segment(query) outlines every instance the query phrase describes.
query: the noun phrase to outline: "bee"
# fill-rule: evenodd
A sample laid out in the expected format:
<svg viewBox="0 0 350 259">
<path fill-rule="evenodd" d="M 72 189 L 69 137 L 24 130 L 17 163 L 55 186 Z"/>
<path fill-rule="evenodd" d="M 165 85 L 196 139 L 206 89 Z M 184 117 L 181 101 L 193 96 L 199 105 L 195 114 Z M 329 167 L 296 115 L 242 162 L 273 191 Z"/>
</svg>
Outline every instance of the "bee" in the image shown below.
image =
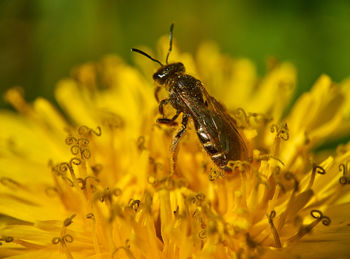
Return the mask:
<svg viewBox="0 0 350 259">
<path fill-rule="evenodd" d="M 246 137 L 238 127 L 236 122 L 229 114 L 225 107 L 214 98 L 208 94 L 201 81 L 188 74 L 185 73 L 185 67 L 182 62 L 168 63 L 169 56 L 172 50 L 173 34 L 174 24 L 171 23 L 169 37 L 169 48 L 164 64 L 139 49 L 132 48 L 131 50 L 145 56 L 161 66 L 153 75 L 153 79 L 157 86 L 155 90 L 155 97 L 159 104 L 159 113 L 163 116 L 157 119 L 158 123 L 172 126 L 177 125 L 176 120 L 182 112 L 181 127 L 173 139 L 171 146 L 171 151 L 173 155 L 173 170 L 175 170 L 176 159 L 178 144 L 186 129 L 190 118 L 193 120 L 194 126 L 198 137 L 203 147 L 212 160 L 218 167 L 227 172 L 232 172 L 231 168 L 227 165 L 229 161 L 242 160 L 249 160 L 251 157 L 251 150 L 247 143 Z M 164 112 L 164 106 L 169 104 L 176 110 L 176 114 L 170 118 L 166 118 Z M 169 97 L 160 101 L 158 95 L 161 87 L 164 87 L 169 93 Z"/>
</svg>

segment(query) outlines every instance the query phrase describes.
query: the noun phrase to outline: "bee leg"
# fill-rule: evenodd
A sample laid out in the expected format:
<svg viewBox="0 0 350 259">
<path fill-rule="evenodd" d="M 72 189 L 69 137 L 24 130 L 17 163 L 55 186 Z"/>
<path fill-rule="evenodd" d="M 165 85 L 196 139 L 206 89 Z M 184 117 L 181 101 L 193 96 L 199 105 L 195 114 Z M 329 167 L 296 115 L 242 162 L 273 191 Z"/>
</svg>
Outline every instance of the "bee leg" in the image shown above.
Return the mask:
<svg viewBox="0 0 350 259">
<path fill-rule="evenodd" d="M 174 174 L 175 172 L 176 166 L 176 162 L 178 150 L 178 144 L 180 139 L 184 133 L 185 132 L 190 115 L 184 113 L 182 119 L 182 125 L 180 129 L 175 136 L 172 142 L 171 147 L 172 159 L 171 164 L 172 162 L 171 169 L 172 170 L 171 174 Z"/>
<path fill-rule="evenodd" d="M 159 112 L 164 118 L 164 111 L 163 106 L 169 103 L 170 99 L 164 99 L 160 101 L 159 106 Z"/>
<path fill-rule="evenodd" d="M 159 95 L 158 97 L 159 92 L 161 89 L 161 87 L 159 86 L 157 86 L 154 92 L 154 95 L 157 102 L 159 103 Z"/>
<path fill-rule="evenodd" d="M 157 119 L 157 123 L 164 124 L 172 126 L 177 125 L 177 121 L 176 123 L 175 121 L 180 114 L 182 112 L 178 111 L 177 111 L 175 115 L 171 118 L 170 119 L 168 118 L 159 118 Z"/>
</svg>

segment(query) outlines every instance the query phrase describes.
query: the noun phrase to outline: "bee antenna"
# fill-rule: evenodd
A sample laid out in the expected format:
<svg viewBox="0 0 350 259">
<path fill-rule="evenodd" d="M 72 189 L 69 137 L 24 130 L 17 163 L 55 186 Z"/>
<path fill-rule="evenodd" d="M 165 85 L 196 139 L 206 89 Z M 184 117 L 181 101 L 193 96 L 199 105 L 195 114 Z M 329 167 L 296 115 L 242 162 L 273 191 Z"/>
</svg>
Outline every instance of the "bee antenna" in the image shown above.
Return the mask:
<svg viewBox="0 0 350 259">
<path fill-rule="evenodd" d="M 162 66 L 164 65 L 158 60 L 151 57 L 151 56 L 144 52 L 140 50 L 135 48 L 131 48 L 131 51 L 136 52 L 147 57 L 153 61 L 161 65 Z"/>
<path fill-rule="evenodd" d="M 173 33 L 174 23 L 172 23 L 170 27 L 169 38 L 169 47 L 168 52 L 166 58 L 166 64 L 168 64 L 168 59 L 170 54 L 172 50 L 173 37 Z"/>
</svg>

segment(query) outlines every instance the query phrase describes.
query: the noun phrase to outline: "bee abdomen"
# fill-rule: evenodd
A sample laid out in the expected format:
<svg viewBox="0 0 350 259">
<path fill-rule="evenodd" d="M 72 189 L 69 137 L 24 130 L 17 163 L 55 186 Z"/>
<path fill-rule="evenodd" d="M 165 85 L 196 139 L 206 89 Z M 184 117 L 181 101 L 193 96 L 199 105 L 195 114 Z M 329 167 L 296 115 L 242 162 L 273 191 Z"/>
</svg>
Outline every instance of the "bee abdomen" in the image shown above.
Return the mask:
<svg viewBox="0 0 350 259">
<path fill-rule="evenodd" d="M 227 157 L 226 153 L 219 149 L 212 141 L 209 134 L 201 127 L 197 129 L 197 134 L 203 146 L 206 151 L 211 157 L 214 162 L 215 163 L 220 167 L 225 166 L 227 162 Z"/>
</svg>

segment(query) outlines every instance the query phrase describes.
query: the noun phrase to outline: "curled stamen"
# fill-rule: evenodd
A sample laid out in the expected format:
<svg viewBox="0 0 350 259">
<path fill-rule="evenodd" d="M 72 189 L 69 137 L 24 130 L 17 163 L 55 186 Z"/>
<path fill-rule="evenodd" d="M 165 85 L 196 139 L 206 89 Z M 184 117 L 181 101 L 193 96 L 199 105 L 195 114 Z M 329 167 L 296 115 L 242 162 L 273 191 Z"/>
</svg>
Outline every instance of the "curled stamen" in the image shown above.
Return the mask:
<svg viewBox="0 0 350 259">
<path fill-rule="evenodd" d="M 68 243 L 72 243 L 74 239 L 73 238 L 71 235 L 67 234 L 63 236 L 62 239 L 63 241 Z"/>
<path fill-rule="evenodd" d="M 79 138 L 78 141 L 78 145 L 81 146 L 87 146 L 89 144 L 89 140 L 85 138 Z"/>
<path fill-rule="evenodd" d="M 80 187 L 82 190 L 86 188 L 87 184 L 87 180 L 90 179 L 95 180 L 93 181 L 99 182 L 99 179 L 93 176 L 88 176 L 83 179 L 84 178 L 77 178 L 78 184 L 80 184 Z"/>
<path fill-rule="evenodd" d="M 101 127 L 99 126 L 95 129 L 97 129 L 96 131 L 84 125 L 83 125 L 78 128 L 78 134 L 82 136 L 87 136 L 85 135 L 93 134 L 97 136 L 101 136 L 102 132 L 101 131 Z"/>
<path fill-rule="evenodd" d="M 344 185 L 346 184 L 350 184 L 350 178 L 346 175 L 348 174 L 348 170 L 346 166 L 343 163 L 339 165 L 339 170 L 341 174 L 342 172 L 342 176 L 339 179 L 340 184 Z"/>
<path fill-rule="evenodd" d="M 219 177 L 223 177 L 224 175 L 225 174 L 221 171 L 217 171 L 213 169 L 211 169 L 208 175 L 209 181 L 214 181 Z"/>
<path fill-rule="evenodd" d="M 63 225 L 65 227 L 67 227 L 74 222 L 72 221 L 73 219 L 76 215 L 77 214 L 73 214 L 73 215 L 69 217 L 64 220 Z"/>
<path fill-rule="evenodd" d="M 297 234 L 287 240 L 290 242 L 292 242 L 301 238 L 308 233 L 310 233 L 315 226 L 320 222 L 322 222 L 322 224 L 326 226 L 330 225 L 331 221 L 330 217 L 324 216 L 322 212 L 318 210 L 311 210 L 310 214 L 311 214 L 312 217 L 316 219 L 316 220 L 311 223 L 310 224 L 301 226 Z"/>
<path fill-rule="evenodd" d="M 131 199 L 129 202 L 129 207 L 132 208 L 136 213 L 137 211 L 140 206 L 141 201 L 139 200 L 135 200 Z"/>
<path fill-rule="evenodd" d="M 91 153 L 89 149 L 87 148 L 83 148 L 85 149 L 81 149 L 81 157 L 84 159 L 89 159 L 91 157 Z"/>
<path fill-rule="evenodd" d="M 250 167 L 250 164 L 248 162 L 239 160 L 234 160 L 236 161 L 231 160 L 227 163 L 227 167 L 229 167 L 233 172 L 236 168 L 237 169 L 243 173 Z"/>
<path fill-rule="evenodd" d="M 91 133 L 97 136 L 101 136 L 102 133 L 101 128 L 99 125 L 96 129 L 98 129 L 96 131 L 91 129 L 90 132 Z"/>
<path fill-rule="evenodd" d="M 56 244 L 55 245 L 61 242 L 61 238 L 59 237 L 54 237 L 52 240 L 52 244 Z"/>
<path fill-rule="evenodd" d="M 198 234 L 199 238 L 202 239 L 206 239 L 207 237 L 207 231 L 208 230 L 205 229 L 201 230 Z"/>
<path fill-rule="evenodd" d="M 78 158 L 77 157 L 73 157 L 70 161 L 69 163 L 72 167 L 72 164 L 76 165 L 80 165 L 82 161 Z"/>
<path fill-rule="evenodd" d="M 78 130 L 78 134 L 83 136 L 88 134 L 90 129 L 91 128 L 86 127 L 88 126 L 83 125 L 79 127 Z"/>
<path fill-rule="evenodd" d="M 61 237 L 54 237 L 52 240 L 52 244 L 55 244 L 56 245 L 60 243 L 63 245 L 65 245 L 65 243 L 72 243 L 74 239 L 73 238 L 70 234 L 67 234 Z"/>
<path fill-rule="evenodd" d="M 71 136 L 69 136 L 65 139 L 65 143 L 68 145 L 76 144 L 78 141 L 75 137 L 70 135 Z"/>
<path fill-rule="evenodd" d="M 271 133 L 277 132 L 276 133 L 276 138 L 280 138 L 285 141 L 287 141 L 289 138 L 289 130 L 286 122 L 283 126 L 278 126 L 277 124 L 273 124 L 271 127 Z"/>
<path fill-rule="evenodd" d="M 80 149 L 79 145 L 72 145 L 71 148 L 71 153 L 74 155 L 78 155 L 80 153 Z"/>
<path fill-rule="evenodd" d="M 268 219 L 271 229 L 275 242 L 275 244 L 277 248 L 281 248 L 282 247 L 279 235 L 277 230 L 273 222 L 274 217 L 275 219 L 276 214 L 275 210 L 272 210 L 270 214 L 269 216 L 268 214 Z"/>
<path fill-rule="evenodd" d="M 59 172 L 63 175 L 65 175 L 67 171 L 72 171 L 71 165 L 66 162 L 63 162 L 59 164 L 58 167 Z"/>
<path fill-rule="evenodd" d="M 100 202 L 104 202 L 106 199 L 108 202 L 112 202 L 113 198 L 113 196 L 117 197 L 118 196 L 121 194 L 121 190 L 119 188 L 116 188 L 111 191 L 109 187 L 106 187 L 103 191 L 97 192 L 94 194 L 93 201 L 99 200 Z M 118 191 L 120 190 L 120 192 Z"/>
<path fill-rule="evenodd" d="M 247 115 L 243 108 L 237 108 L 233 113 L 234 119 L 235 117 L 236 121 L 238 121 L 240 125 L 238 126 L 241 128 L 245 128 L 249 124 L 249 120 Z"/>
<path fill-rule="evenodd" d="M 326 174 L 326 172 L 324 168 L 318 165 L 314 164 L 313 167 L 313 171 L 319 174 Z"/>
<path fill-rule="evenodd" d="M 196 199 L 199 201 L 204 201 L 206 196 L 205 195 L 204 193 L 200 193 L 196 194 Z"/>
<path fill-rule="evenodd" d="M 317 210 L 311 210 L 311 216 L 319 221 L 323 220 L 322 221 L 322 224 L 326 226 L 330 225 L 331 221 L 332 220 L 328 217 L 323 215 L 321 211 Z"/>
<path fill-rule="evenodd" d="M 326 172 L 324 168 L 318 165 L 314 164 L 313 163 L 313 167 L 311 176 L 310 181 L 308 187 L 308 189 L 311 189 L 312 186 L 316 175 L 316 173 L 323 175 L 327 173 Z"/>
</svg>

